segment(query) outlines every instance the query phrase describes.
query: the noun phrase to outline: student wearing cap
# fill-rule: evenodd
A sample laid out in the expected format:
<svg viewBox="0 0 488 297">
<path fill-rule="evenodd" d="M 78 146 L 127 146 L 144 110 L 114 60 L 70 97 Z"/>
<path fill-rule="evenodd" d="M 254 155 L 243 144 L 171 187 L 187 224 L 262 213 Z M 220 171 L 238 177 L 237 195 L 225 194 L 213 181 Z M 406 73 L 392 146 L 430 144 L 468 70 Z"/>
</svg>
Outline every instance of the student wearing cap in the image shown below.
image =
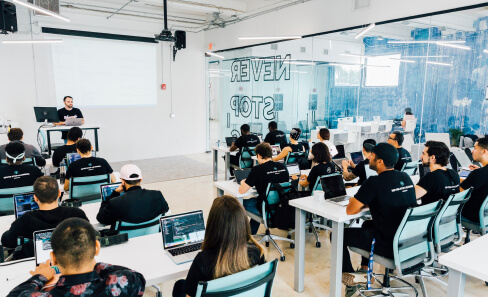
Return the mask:
<svg viewBox="0 0 488 297">
<path fill-rule="evenodd" d="M 236 166 L 239 166 L 239 160 L 240 154 L 243 148 L 246 147 L 253 147 L 257 146 L 260 142 L 259 137 L 256 135 L 251 134 L 250 130 L 250 126 L 247 124 L 243 124 L 240 128 L 241 132 L 241 136 L 235 141 L 230 148 L 230 152 L 233 152 L 239 149 L 239 152 L 235 155 L 230 155 L 230 163 Z"/>
<path fill-rule="evenodd" d="M 62 161 L 66 156 L 69 153 L 76 153 L 76 142 L 82 138 L 83 134 L 82 130 L 78 127 L 73 127 L 69 130 L 68 135 L 67 134 L 68 139 L 66 144 L 56 149 L 53 154 L 52 159 L 53 166 L 58 167 Z"/>
<path fill-rule="evenodd" d="M 23 133 L 22 129 L 18 128 L 11 128 L 7 135 L 9 142 L 17 141 L 23 144 L 25 148 L 25 158 L 33 158 L 35 161 L 37 166 L 45 166 L 46 162 L 37 148 L 34 146 L 23 142 Z M 5 144 L 0 146 L 0 158 L 4 159 L 6 158 L 5 149 L 7 144 Z"/>
<path fill-rule="evenodd" d="M 452 194 L 459 193 L 460 178 L 457 172 L 451 169 L 446 168 L 449 161 L 450 151 L 448 147 L 443 142 L 433 141 L 427 141 L 421 156 L 422 165 L 429 167 L 430 171 L 426 175 L 421 178 L 415 188 L 417 199 L 421 199 L 423 205 L 438 201 L 441 199 L 445 201 Z"/>
<path fill-rule="evenodd" d="M 285 147 L 284 147 L 279 155 L 272 158 L 275 162 L 286 158 L 289 153 L 294 152 L 304 152 L 305 150 L 304 146 L 300 143 L 298 141 L 300 137 L 301 133 L 301 129 L 297 128 L 293 128 L 290 132 L 290 143 Z"/>
<path fill-rule="evenodd" d="M 394 131 L 389 137 L 387 141 L 388 143 L 392 145 L 397 149 L 398 153 L 398 160 L 394 168 L 396 170 L 401 171 L 405 163 L 412 162 L 412 159 L 410 154 L 406 149 L 402 148 L 402 143 L 403 145 L 404 138 L 403 134 L 398 131 Z"/>
<path fill-rule="evenodd" d="M 361 267 L 355 272 L 351 262 L 348 247 L 351 246 L 369 250 L 374 237 L 376 241 L 374 251 L 378 254 L 389 258 L 393 258 L 393 239 L 407 209 L 417 205 L 414 186 L 410 177 L 405 173 L 393 170 L 398 158 L 397 150 L 392 145 L 385 143 L 380 143 L 373 148 L 369 162 L 370 168 L 377 172 L 379 176 L 372 176 L 363 183 L 355 196 L 351 198 L 345 212 L 349 215 L 358 214 L 363 207 L 369 206 L 373 220 L 364 222 L 361 228 L 348 228 L 344 230 L 343 267 L 343 283 L 347 285 L 346 296 L 353 295 L 356 283 L 365 282 L 368 262 L 368 258 L 362 258 Z"/>
<path fill-rule="evenodd" d="M 405 108 L 405 114 L 401 124 L 402 127 L 405 128 L 407 119 L 408 120 L 415 120 L 415 116 L 413 115 L 412 110 L 410 107 L 406 107 L 408 108 Z"/>
<path fill-rule="evenodd" d="M 347 160 L 349 161 L 344 160 L 342 161 L 343 173 L 343 178 L 347 181 L 349 181 L 359 177 L 357 185 L 361 185 L 367 179 L 365 166 L 369 166 L 369 158 L 371 154 L 373 148 L 376 144 L 376 141 L 373 139 L 366 139 L 363 143 L 362 153 L 366 160 L 364 160 L 355 165 L 352 160 Z M 350 173 L 347 166 L 351 166 L 353 169 Z"/>
<path fill-rule="evenodd" d="M 97 218 L 100 223 L 108 225 L 112 225 L 119 220 L 130 223 L 136 224 L 148 221 L 162 214 L 164 215 L 169 209 L 168 204 L 160 191 L 153 190 L 149 190 L 141 188 L 142 174 L 140 169 L 135 164 L 127 164 L 122 167 L 120 171 L 121 185 L 111 193 L 107 200 L 102 202 Z"/>
<path fill-rule="evenodd" d="M 15 141 L 7 144 L 5 148 L 7 166 L 0 166 L 0 189 L 21 187 L 33 185 L 37 178 L 44 175 L 38 167 L 31 165 L 21 164 L 25 158 L 25 146 L 20 142 Z"/>
<path fill-rule="evenodd" d="M 277 123 L 275 121 L 271 121 L 270 123 L 269 121 L 268 128 L 269 132 L 266 136 L 264 140 L 264 142 L 266 142 L 270 144 L 270 145 L 274 145 L 279 144 L 281 149 L 287 145 L 286 136 L 284 132 L 278 129 Z"/>
</svg>

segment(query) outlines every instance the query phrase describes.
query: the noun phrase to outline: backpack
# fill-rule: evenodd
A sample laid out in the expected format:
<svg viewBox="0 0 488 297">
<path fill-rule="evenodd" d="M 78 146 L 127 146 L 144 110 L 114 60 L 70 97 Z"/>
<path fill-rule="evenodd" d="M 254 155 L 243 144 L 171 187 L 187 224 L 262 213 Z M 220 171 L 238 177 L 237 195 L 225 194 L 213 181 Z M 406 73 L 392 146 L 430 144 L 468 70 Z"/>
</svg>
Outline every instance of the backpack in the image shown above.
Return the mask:
<svg viewBox="0 0 488 297">
<path fill-rule="evenodd" d="M 268 213 L 271 215 L 271 228 L 276 228 L 286 230 L 288 230 L 295 227 L 295 208 L 289 205 L 289 201 L 294 199 L 301 198 L 301 197 L 297 190 L 298 180 L 296 180 L 291 182 L 292 186 L 287 191 L 278 183 L 273 183 L 273 187 L 275 188 L 279 195 L 280 203 L 269 205 L 267 200 L 265 200 L 266 205 Z"/>
</svg>

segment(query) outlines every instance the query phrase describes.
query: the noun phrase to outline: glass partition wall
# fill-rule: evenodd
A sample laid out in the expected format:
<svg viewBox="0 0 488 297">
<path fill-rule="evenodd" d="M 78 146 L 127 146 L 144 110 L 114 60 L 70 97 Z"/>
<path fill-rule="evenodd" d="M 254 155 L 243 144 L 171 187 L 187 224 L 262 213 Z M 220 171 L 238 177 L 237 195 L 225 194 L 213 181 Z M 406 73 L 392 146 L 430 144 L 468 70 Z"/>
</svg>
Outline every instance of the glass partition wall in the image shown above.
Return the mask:
<svg viewBox="0 0 488 297">
<path fill-rule="evenodd" d="M 376 26 L 360 38 L 356 38 L 360 29 L 222 52 L 223 58 L 213 57 L 208 58 L 208 70 L 210 113 L 216 132 L 211 135 L 211 144 L 230 135 L 240 136 L 239 126 L 245 123 L 250 124 L 252 132 L 265 136 L 268 131 L 267 126 L 270 120 L 278 121 L 278 127 L 286 133 L 295 126 L 303 130 L 303 139 L 314 139 L 313 131 L 321 125 L 339 132 L 338 118 L 355 117 L 354 121 L 372 122 L 377 116 L 383 126 L 385 121 L 393 121 L 393 130 L 402 130 L 401 121 L 406 107 L 411 107 L 416 121 L 410 129 L 415 143 L 424 142 L 425 133 L 442 133 L 487 134 L 488 108 L 487 91 L 488 81 L 488 11 L 486 7 Z"/>
</svg>

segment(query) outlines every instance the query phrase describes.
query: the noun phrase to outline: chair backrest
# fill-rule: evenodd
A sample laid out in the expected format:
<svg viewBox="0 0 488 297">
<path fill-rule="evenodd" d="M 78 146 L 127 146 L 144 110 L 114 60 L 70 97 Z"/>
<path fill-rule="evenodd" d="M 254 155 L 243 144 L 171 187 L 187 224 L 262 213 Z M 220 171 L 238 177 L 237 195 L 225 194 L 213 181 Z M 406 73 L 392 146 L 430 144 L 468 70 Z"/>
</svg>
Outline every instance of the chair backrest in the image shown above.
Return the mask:
<svg viewBox="0 0 488 297">
<path fill-rule="evenodd" d="M 32 165 L 37 166 L 34 158 L 25 158 L 23 162 L 21 163 L 27 165 Z M 8 164 L 6 160 L 7 159 L 1 159 L 0 162 L 1 166 L 8 166 Z"/>
<path fill-rule="evenodd" d="M 354 130 L 353 131 L 349 130 L 347 136 L 347 143 L 355 143 L 357 140 L 358 133 Z"/>
<path fill-rule="evenodd" d="M 163 215 L 161 214 L 152 219 L 145 222 L 139 223 L 130 223 L 122 221 L 117 221 L 114 226 L 114 230 L 116 230 L 122 233 L 127 233 L 129 238 L 132 238 L 147 235 L 154 234 L 160 232 L 160 219 Z"/>
<path fill-rule="evenodd" d="M 307 158 L 308 155 L 306 151 L 302 151 L 304 152 L 289 152 L 286 158 L 285 163 L 285 164 L 296 163 L 297 163 L 299 158 L 303 157 Z"/>
<path fill-rule="evenodd" d="M 357 116 L 356 118 L 356 122 L 363 122 L 363 116 Z"/>
<path fill-rule="evenodd" d="M 313 184 L 313 186 L 311 195 L 313 196 L 316 190 L 321 191 L 323 190 L 322 185 L 321 179 L 322 181 L 322 179 L 327 177 L 332 174 L 338 174 L 336 173 L 331 173 L 331 174 L 319 176 L 316 181 L 314 186 Z"/>
<path fill-rule="evenodd" d="M 33 186 L 26 186 L 22 187 L 10 188 L 0 189 L 0 216 L 6 215 L 10 215 L 14 214 L 14 207 L 13 196 L 17 194 L 21 194 L 26 193 L 33 192 Z"/>
<path fill-rule="evenodd" d="M 327 121 L 325 121 L 317 120 L 316 123 L 317 123 L 317 127 L 318 129 L 323 128 L 328 128 L 328 126 Z"/>
<path fill-rule="evenodd" d="M 271 296 L 272 287 L 278 264 L 278 260 L 276 258 L 275 260 L 249 269 L 238 273 L 217 279 L 208 282 L 200 281 L 197 288 L 196 297 L 221 297 L 225 296 L 244 297 L 267 297 Z"/>
<path fill-rule="evenodd" d="M 379 122 L 380 120 L 380 116 L 373 116 L 373 121 L 375 122 Z"/>
<path fill-rule="evenodd" d="M 407 209 L 402 221 L 399 226 L 393 240 L 394 263 L 396 267 L 397 273 L 402 273 L 404 269 L 419 265 L 422 267 L 422 263 L 426 260 L 427 254 L 430 263 L 434 262 L 434 248 L 432 242 L 432 227 L 435 218 L 440 209 L 441 202 L 437 201 L 429 204 Z"/>
<path fill-rule="evenodd" d="M 346 117 L 345 120 L 347 123 L 353 123 L 354 122 L 354 118 L 352 117 Z"/>
<path fill-rule="evenodd" d="M 415 120 L 406 120 L 405 122 L 405 126 L 404 131 L 407 132 L 411 132 L 415 130 L 416 126 L 417 119 L 413 119 Z"/>
<path fill-rule="evenodd" d="M 392 129 L 393 123 L 393 122 L 389 120 L 385 122 L 385 131 L 383 132 L 390 133 Z"/>
<path fill-rule="evenodd" d="M 488 225 L 488 195 L 487 197 L 482 204 L 480 208 L 480 214 L 479 212 L 480 220 L 480 224 L 482 236 L 486 234 L 486 228 Z"/>
<path fill-rule="evenodd" d="M 448 248 L 462 240 L 462 235 L 463 235 L 461 223 L 461 211 L 464 205 L 471 196 L 472 188 L 471 188 L 461 192 L 450 195 L 443 205 L 435 221 L 433 230 L 434 244 L 437 253 L 440 253 L 444 246 Z"/>
<path fill-rule="evenodd" d="M 252 161 L 252 156 L 255 156 L 255 152 L 254 151 L 255 147 L 243 147 L 241 152 L 240 154 L 239 167 L 242 169 L 248 168 L 252 168 L 254 163 L 253 159 Z"/>
<path fill-rule="evenodd" d="M 379 122 L 371 122 L 371 128 L 370 133 L 378 133 L 379 129 Z"/>
<path fill-rule="evenodd" d="M 344 129 L 344 125 L 346 122 L 346 118 L 338 118 L 338 124 L 337 129 L 342 130 Z"/>
<path fill-rule="evenodd" d="M 414 161 L 412 162 L 408 162 L 404 163 L 401 171 L 406 173 L 410 176 L 412 176 L 416 174 L 417 173 L 418 165 L 418 161 Z"/>
<path fill-rule="evenodd" d="M 91 201 L 96 200 L 101 198 L 100 193 L 100 185 L 110 183 L 110 174 L 101 175 L 82 177 L 74 177 L 70 178 L 69 190 L 71 199 L 78 199 L 82 201 Z"/>
<path fill-rule="evenodd" d="M 280 199 L 278 191 L 275 186 L 271 183 L 269 183 L 266 192 L 266 200 L 264 204 L 263 202 L 262 209 L 262 214 L 266 214 L 268 215 L 266 216 L 268 220 L 271 216 L 271 214 L 267 214 L 267 208 L 266 209 L 266 205 L 271 206 L 275 205 L 280 203 Z M 296 183 L 292 182 L 286 182 L 282 183 L 278 184 L 284 189 L 282 190 L 286 193 L 294 189 L 296 189 Z"/>
</svg>

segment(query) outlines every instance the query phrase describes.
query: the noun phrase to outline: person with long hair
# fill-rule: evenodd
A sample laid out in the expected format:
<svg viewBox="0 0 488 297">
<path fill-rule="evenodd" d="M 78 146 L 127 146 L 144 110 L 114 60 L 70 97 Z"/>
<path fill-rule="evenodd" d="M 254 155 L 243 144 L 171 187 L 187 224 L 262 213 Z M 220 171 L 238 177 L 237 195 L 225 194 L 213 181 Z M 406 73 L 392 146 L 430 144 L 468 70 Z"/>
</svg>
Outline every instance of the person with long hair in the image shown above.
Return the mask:
<svg viewBox="0 0 488 297">
<path fill-rule="evenodd" d="M 235 197 L 224 195 L 215 199 L 212 205 L 207 222 L 205 237 L 202 246 L 202 250 L 195 258 L 191 266 L 186 279 L 177 281 L 173 289 L 173 297 L 195 296 L 199 281 L 208 281 L 234 274 L 265 263 L 265 250 L 255 240 L 251 235 L 250 226 L 246 213 L 243 207 Z"/>
</svg>

